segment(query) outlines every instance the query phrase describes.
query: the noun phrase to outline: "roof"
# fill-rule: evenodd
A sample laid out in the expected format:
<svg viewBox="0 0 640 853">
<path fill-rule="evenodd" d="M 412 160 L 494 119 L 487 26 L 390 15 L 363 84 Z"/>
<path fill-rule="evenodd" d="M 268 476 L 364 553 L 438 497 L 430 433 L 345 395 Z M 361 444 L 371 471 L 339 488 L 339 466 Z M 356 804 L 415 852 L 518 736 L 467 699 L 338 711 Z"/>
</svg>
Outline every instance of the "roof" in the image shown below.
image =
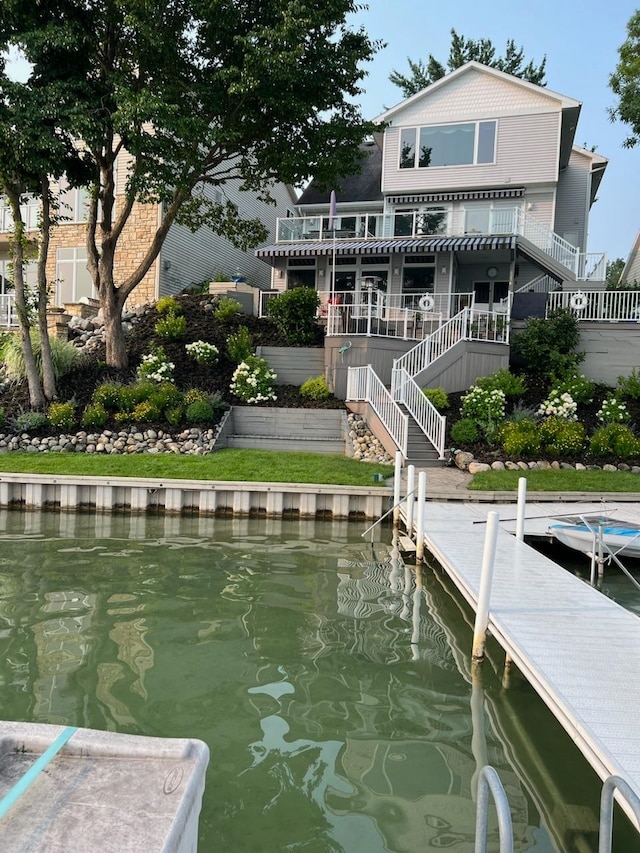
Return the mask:
<svg viewBox="0 0 640 853">
<path fill-rule="evenodd" d="M 624 267 L 620 276 L 619 282 L 623 284 L 629 283 L 633 283 L 640 280 L 640 230 L 637 235 Z"/>
<path fill-rule="evenodd" d="M 281 243 L 268 246 L 256 250 L 256 256 L 263 259 L 277 257 L 297 257 L 327 255 L 332 255 L 335 249 L 336 255 L 368 255 L 388 252 L 403 253 L 410 253 L 454 251 L 480 251 L 490 249 L 516 249 L 517 237 L 510 235 L 503 236 L 457 237 L 424 237 L 420 238 L 367 240 L 315 241 L 308 240 L 295 243 Z"/>
<path fill-rule="evenodd" d="M 336 193 L 338 203 L 350 202 L 383 201 L 383 195 L 381 189 L 382 161 L 382 153 L 374 141 L 370 141 L 362 144 L 359 149 L 365 153 L 361 163 L 361 172 L 352 175 L 341 177 L 334 188 Z M 320 189 L 312 183 L 303 191 L 297 205 L 328 205 L 330 200 L 330 191 Z"/>
</svg>

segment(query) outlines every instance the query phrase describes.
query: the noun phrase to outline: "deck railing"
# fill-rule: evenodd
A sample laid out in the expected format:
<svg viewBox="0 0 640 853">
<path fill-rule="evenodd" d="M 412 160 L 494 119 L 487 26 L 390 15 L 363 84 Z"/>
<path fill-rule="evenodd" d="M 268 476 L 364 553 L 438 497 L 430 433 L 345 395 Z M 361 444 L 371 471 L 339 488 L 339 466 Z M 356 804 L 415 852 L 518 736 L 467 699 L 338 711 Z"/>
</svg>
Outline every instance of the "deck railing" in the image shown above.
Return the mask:
<svg viewBox="0 0 640 853">
<path fill-rule="evenodd" d="M 392 389 L 394 396 L 401 383 L 401 372 L 406 371 L 409 376 L 413 377 L 425 370 L 435 359 L 442 355 L 458 342 L 466 337 L 471 312 L 469 308 L 465 308 L 460 313 L 443 324 L 429 336 L 425 338 L 401 357 L 394 360 L 392 372 Z"/>
<path fill-rule="evenodd" d="M 640 322 L 640 291 L 603 291 L 574 290 L 572 291 L 556 291 L 549 294 L 547 302 L 547 315 L 556 309 L 565 309 L 571 311 L 579 321 L 624 322 Z"/>
<path fill-rule="evenodd" d="M 347 393 L 346 400 L 352 402 L 365 402 L 369 404 L 405 459 L 407 455 L 408 417 L 400 408 L 370 365 L 359 367 L 349 367 L 347 379 Z"/>
<path fill-rule="evenodd" d="M 415 381 L 405 369 L 394 371 L 397 386 L 393 391 L 394 399 L 403 404 L 431 443 L 436 449 L 440 460 L 445 459 L 446 417 L 440 414 Z"/>
</svg>

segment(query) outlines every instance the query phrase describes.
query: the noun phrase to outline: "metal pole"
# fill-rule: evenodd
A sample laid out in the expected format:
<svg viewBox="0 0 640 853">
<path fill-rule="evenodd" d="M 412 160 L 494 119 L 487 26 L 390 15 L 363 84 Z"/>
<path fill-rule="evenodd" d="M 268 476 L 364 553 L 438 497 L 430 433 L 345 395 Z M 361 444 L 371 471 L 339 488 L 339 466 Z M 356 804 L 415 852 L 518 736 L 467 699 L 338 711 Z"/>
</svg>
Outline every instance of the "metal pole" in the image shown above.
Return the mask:
<svg viewBox="0 0 640 853">
<path fill-rule="evenodd" d="M 424 549 L 424 511 L 426 500 L 426 472 L 421 471 L 418 476 L 418 489 L 416 527 L 416 559 L 419 564 L 423 561 Z"/>
<path fill-rule="evenodd" d="M 415 488 L 415 466 L 409 465 L 407 469 L 407 488 L 406 511 L 406 526 L 407 532 L 411 537 L 413 533 L 413 522 L 414 504 L 415 498 L 414 494 Z"/>
<path fill-rule="evenodd" d="M 524 526 L 526 510 L 527 482 L 526 477 L 520 477 L 518 481 L 517 517 L 516 524 L 516 538 L 520 541 L 524 541 Z"/>
<path fill-rule="evenodd" d="M 393 515 L 393 527 L 396 532 L 399 525 L 400 513 L 401 480 L 402 466 L 402 453 L 399 449 L 395 455 L 394 485 L 393 502 L 394 506 Z"/>
<path fill-rule="evenodd" d="M 489 512 L 487 519 L 487 525 L 484 544 L 480 583 L 474 629 L 472 657 L 475 662 L 481 662 L 484 658 L 486 635 L 488 624 L 491 587 L 498 533 L 499 512 Z"/>
</svg>

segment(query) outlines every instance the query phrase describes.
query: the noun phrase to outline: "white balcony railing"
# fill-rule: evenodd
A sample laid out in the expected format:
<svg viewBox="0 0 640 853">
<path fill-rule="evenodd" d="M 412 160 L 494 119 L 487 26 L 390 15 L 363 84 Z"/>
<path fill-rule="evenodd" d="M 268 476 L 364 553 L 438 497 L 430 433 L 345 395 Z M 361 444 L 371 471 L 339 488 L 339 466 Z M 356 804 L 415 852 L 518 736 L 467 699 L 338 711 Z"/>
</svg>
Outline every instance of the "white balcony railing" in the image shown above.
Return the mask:
<svg viewBox="0 0 640 853">
<path fill-rule="evenodd" d="M 594 291 L 575 291 L 556 291 L 549 294 L 547 302 L 547 315 L 551 312 L 558 309 L 565 309 L 571 311 L 580 321 L 623 322 L 640 322 L 640 291 L 606 291 L 602 290 Z"/>
<path fill-rule="evenodd" d="M 406 460 L 407 452 L 408 417 L 400 408 L 373 369 L 371 365 L 359 367 L 349 367 L 347 381 L 347 401 L 354 402 L 365 402 L 369 404 Z"/>
<path fill-rule="evenodd" d="M 0 327 L 5 328 L 16 328 L 19 324 L 17 314 L 15 308 L 15 300 L 13 294 L 0 294 Z"/>
</svg>

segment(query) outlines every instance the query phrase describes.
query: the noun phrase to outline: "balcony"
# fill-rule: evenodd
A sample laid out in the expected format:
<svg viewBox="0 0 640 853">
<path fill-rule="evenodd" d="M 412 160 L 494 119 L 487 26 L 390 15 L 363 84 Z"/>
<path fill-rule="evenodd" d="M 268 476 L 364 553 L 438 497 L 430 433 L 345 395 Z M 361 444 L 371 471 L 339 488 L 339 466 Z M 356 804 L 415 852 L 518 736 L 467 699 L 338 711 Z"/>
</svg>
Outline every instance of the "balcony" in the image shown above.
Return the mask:
<svg viewBox="0 0 640 853">
<path fill-rule="evenodd" d="M 459 211 L 434 208 L 424 211 L 381 213 L 356 212 L 335 217 L 331 229 L 328 217 L 321 216 L 278 219 L 277 242 L 281 244 L 308 241 L 334 242 L 359 241 L 437 237 L 478 237 L 519 235 L 563 268 L 569 271 L 571 278 L 587 281 L 605 281 L 606 257 L 603 253 L 582 253 L 574 246 L 518 207 L 502 208 L 489 208 L 477 207 Z"/>
</svg>

